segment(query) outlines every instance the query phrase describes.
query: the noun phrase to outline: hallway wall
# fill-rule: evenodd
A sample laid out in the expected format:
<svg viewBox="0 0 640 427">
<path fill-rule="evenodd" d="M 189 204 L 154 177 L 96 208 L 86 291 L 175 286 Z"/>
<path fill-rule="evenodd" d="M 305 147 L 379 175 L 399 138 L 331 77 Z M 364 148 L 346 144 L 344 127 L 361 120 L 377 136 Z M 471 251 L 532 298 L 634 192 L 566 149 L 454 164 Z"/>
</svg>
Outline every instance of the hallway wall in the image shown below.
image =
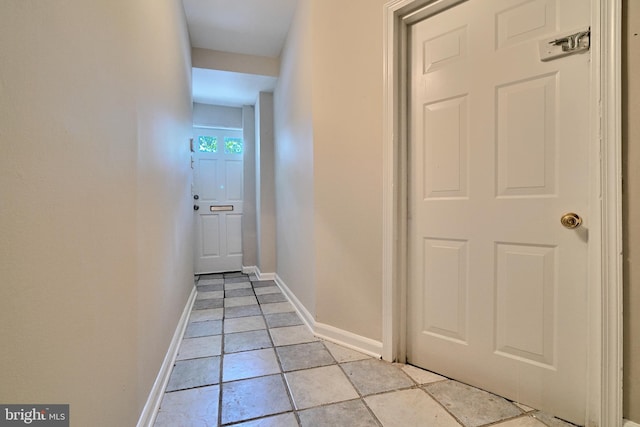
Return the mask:
<svg viewBox="0 0 640 427">
<path fill-rule="evenodd" d="M 274 152 L 274 126 L 273 93 L 259 92 L 255 107 L 255 180 L 256 220 L 257 268 L 262 272 L 272 273 L 276 271 L 275 201 Z"/>
<path fill-rule="evenodd" d="M 4 0 L 0 5 L 0 297 L 0 403 L 70 403 L 72 425 L 113 426 L 135 426 L 157 374 L 193 284 L 189 149 L 191 127 L 190 62 L 186 27 L 181 1 L 111 0 L 48 2 L 33 0 Z"/>
<path fill-rule="evenodd" d="M 281 57 L 280 79 L 274 92 L 275 176 L 276 200 L 276 272 L 311 314 L 315 315 L 316 295 L 316 258 L 314 220 L 314 148 L 311 83 L 312 75 L 312 44 L 311 0 L 300 0 Z"/>
<path fill-rule="evenodd" d="M 313 315 L 318 322 L 375 340 L 381 341 L 381 297 L 382 209 L 381 204 L 382 166 L 382 6 L 386 1 L 357 0 L 346 2 L 335 0 L 305 0 L 300 2 L 282 57 L 280 83 L 275 92 L 276 112 L 276 171 L 278 274 Z"/>
<path fill-rule="evenodd" d="M 354 0 L 347 2 L 339 0 L 313 1 L 313 74 L 314 171 L 315 216 L 317 271 L 317 321 L 378 341 L 382 340 L 382 272 L 381 268 L 382 250 L 382 56 L 383 49 L 382 22 L 383 6 L 386 0 Z"/>
<path fill-rule="evenodd" d="M 230 128 L 239 129 L 243 128 L 243 109 L 239 107 L 222 106 L 216 105 L 205 104 L 194 102 L 193 107 L 193 126 L 208 127 Z"/>
<path fill-rule="evenodd" d="M 256 266 L 258 262 L 257 233 L 256 192 L 256 172 L 255 168 L 256 156 L 256 116 L 254 106 L 246 105 L 242 107 L 242 125 L 244 144 L 243 198 L 242 241 L 243 266 Z"/>
</svg>

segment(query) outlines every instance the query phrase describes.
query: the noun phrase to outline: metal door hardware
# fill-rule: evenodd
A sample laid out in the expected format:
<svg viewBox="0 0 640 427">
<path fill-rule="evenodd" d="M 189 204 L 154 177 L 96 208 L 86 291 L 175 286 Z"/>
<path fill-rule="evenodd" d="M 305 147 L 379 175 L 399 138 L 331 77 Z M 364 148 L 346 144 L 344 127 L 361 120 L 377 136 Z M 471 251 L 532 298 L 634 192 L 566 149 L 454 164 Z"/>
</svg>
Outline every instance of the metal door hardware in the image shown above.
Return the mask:
<svg viewBox="0 0 640 427">
<path fill-rule="evenodd" d="M 232 211 L 234 210 L 234 206 L 232 205 L 210 205 L 210 211 L 213 212 L 228 211 Z"/>
<path fill-rule="evenodd" d="M 539 41 L 540 61 L 548 61 L 576 53 L 588 51 L 590 47 L 590 28 L 588 28 L 580 31 L 562 34 L 552 38 Z"/>
<path fill-rule="evenodd" d="M 582 223 L 582 219 L 578 214 L 571 212 L 562 216 L 560 221 L 563 226 L 569 229 L 573 229 L 579 227 Z"/>
<path fill-rule="evenodd" d="M 564 37 L 553 40 L 548 44 L 556 45 L 560 45 L 563 51 L 570 51 L 587 48 L 589 47 L 589 42 L 590 30 L 586 30 L 588 31 L 583 31 Z"/>
<path fill-rule="evenodd" d="M 199 210 L 199 206 L 198 205 L 194 205 L 193 207 L 194 211 L 195 211 Z"/>
</svg>

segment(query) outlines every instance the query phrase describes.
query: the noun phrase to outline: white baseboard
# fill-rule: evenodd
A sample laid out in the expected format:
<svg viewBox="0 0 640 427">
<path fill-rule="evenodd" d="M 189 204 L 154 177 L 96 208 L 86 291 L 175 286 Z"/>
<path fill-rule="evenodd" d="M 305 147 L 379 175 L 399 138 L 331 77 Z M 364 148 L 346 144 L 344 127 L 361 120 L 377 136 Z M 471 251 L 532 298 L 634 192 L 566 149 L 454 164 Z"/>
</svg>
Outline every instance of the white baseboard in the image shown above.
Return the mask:
<svg viewBox="0 0 640 427">
<path fill-rule="evenodd" d="M 632 421 L 627 420 L 623 420 L 623 427 L 640 427 L 640 424 L 636 423 Z"/>
<path fill-rule="evenodd" d="M 152 427 L 154 423 L 160 405 L 169 380 L 179 347 L 186 329 L 191 311 L 196 298 L 197 292 L 196 287 L 194 286 L 185 306 L 164 359 L 137 424 L 137 427 Z"/>
<path fill-rule="evenodd" d="M 259 280 L 274 280 L 275 282 L 276 275 L 275 273 L 258 273 L 257 276 Z"/>
<path fill-rule="evenodd" d="M 289 301 L 293 305 L 301 319 L 310 330 L 314 334 L 314 329 L 315 321 L 314 317 L 298 299 L 281 278 L 276 274 L 275 277 L 275 281 Z"/>
<path fill-rule="evenodd" d="M 280 287 L 283 293 L 289 300 L 294 307 L 305 324 L 315 336 L 333 342 L 376 358 L 381 358 L 382 348 L 382 342 L 365 337 L 328 325 L 315 321 L 314 317 L 304 306 L 279 276 L 275 274 L 275 283 Z"/>
<path fill-rule="evenodd" d="M 242 266 L 242 273 L 245 274 L 249 275 L 252 274 L 258 275 L 258 270 L 257 266 Z"/>
<path fill-rule="evenodd" d="M 374 340 L 328 325 L 317 322 L 315 324 L 314 331 L 315 335 L 323 339 L 334 342 L 343 346 L 360 352 L 376 358 L 381 359 L 382 349 L 382 342 Z"/>
<path fill-rule="evenodd" d="M 257 276 L 258 280 L 275 280 L 276 274 L 274 273 L 262 273 L 259 268 L 260 267 L 254 266 L 243 266 L 241 271 L 245 274 L 254 274 Z"/>
</svg>

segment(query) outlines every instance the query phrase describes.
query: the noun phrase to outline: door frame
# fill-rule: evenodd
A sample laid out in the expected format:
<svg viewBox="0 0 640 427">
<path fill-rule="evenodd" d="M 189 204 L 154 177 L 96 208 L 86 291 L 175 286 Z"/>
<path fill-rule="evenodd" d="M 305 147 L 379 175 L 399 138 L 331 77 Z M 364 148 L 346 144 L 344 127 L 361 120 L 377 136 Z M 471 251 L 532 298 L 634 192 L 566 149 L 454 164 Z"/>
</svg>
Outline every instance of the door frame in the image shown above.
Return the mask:
<svg viewBox="0 0 640 427">
<path fill-rule="evenodd" d="M 590 181 L 589 186 L 589 207 L 590 226 L 588 304 L 588 378 L 586 426 L 622 426 L 622 303 L 621 122 L 621 0 L 592 0 L 592 32 L 591 45 L 592 54 L 591 71 L 594 90 L 590 98 L 591 110 L 589 152 Z M 382 357 L 389 361 L 406 361 L 407 295 L 407 187 L 408 112 L 407 96 L 409 88 L 408 73 L 407 33 L 410 25 L 438 12 L 468 0 L 391 0 L 383 6 L 383 204 L 382 315 Z"/>
</svg>

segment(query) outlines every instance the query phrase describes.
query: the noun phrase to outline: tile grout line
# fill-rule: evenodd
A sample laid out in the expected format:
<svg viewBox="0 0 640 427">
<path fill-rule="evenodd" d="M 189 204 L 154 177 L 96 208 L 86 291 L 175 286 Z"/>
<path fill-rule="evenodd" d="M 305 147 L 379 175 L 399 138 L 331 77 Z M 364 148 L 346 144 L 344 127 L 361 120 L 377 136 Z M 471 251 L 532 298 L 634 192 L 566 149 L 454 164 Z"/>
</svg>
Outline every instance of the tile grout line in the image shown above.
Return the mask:
<svg viewBox="0 0 640 427">
<path fill-rule="evenodd" d="M 222 424 L 223 393 L 223 372 L 224 366 L 225 344 L 225 319 L 226 321 L 224 302 L 226 295 L 225 284 L 225 280 L 223 276 L 222 291 L 222 297 L 223 305 L 222 303 L 221 344 L 221 352 L 219 370 L 219 384 L 220 384 L 218 396 L 217 426 L 221 426 Z"/>
<path fill-rule="evenodd" d="M 224 376 L 224 362 L 226 353 L 224 343 L 226 334 L 226 330 L 227 312 L 225 302 L 227 298 L 227 286 L 226 277 L 223 277 L 222 292 L 223 290 L 222 323 L 222 335 L 220 369 L 220 391 L 219 396 L 218 417 L 217 426 L 223 426 L 222 416 L 223 406 L 223 389 L 225 384 L 223 374 Z M 247 420 L 242 420 L 237 423 L 245 422 Z M 233 422 L 227 425 L 233 425 Z M 240 379 L 235 381 L 241 381 Z"/>
<path fill-rule="evenodd" d="M 255 292 L 255 288 L 252 281 L 250 281 L 262 317 L 265 324 L 266 331 L 278 364 L 280 372 L 279 373 L 280 377 L 283 382 L 291 407 L 291 411 L 299 427 L 301 423 L 299 416 L 293 396 L 292 392 L 283 367 L 281 359 L 276 347 L 275 343 L 271 334 L 271 328 L 270 328 L 265 314 L 257 294 Z"/>
<path fill-rule="evenodd" d="M 366 397 L 415 389 L 421 390 L 425 394 L 454 419 L 457 424 L 463 427 L 469 427 L 463 421 L 446 407 L 429 389 L 429 385 L 442 382 L 449 381 L 457 383 L 457 381 L 447 378 L 433 382 L 421 383 L 407 372 L 398 364 L 392 364 L 403 376 L 408 377 L 412 385 L 407 387 L 395 388 L 365 395 L 358 389 L 351 376 L 347 374 L 346 367 L 349 363 L 356 363 L 362 360 L 350 360 L 346 358 L 342 363 L 327 347 L 325 340 L 319 339 L 308 342 L 294 343 L 278 346 L 283 348 L 318 342 L 331 358 L 332 362 L 328 365 L 310 366 L 288 371 L 293 372 L 307 371 L 323 367 L 337 365 L 357 394 L 356 398 L 325 403 L 302 409 L 297 409 L 292 390 L 283 365 L 283 359 L 279 352 L 271 333 L 273 329 L 297 325 L 287 325 L 288 320 L 279 326 L 270 327 L 262 304 L 255 290 L 265 286 L 254 287 L 254 282 L 260 282 L 257 278 L 253 281 L 251 275 L 240 275 L 232 276 L 229 285 L 236 283 L 245 283 L 238 278 L 246 279 L 250 287 L 251 294 L 255 299 L 258 309 L 257 313 L 264 323 L 265 330 L 269 345 L 275 356 L 279 372 L 271 374 L 264 374 L 253 377 L 237 379 L 224 383 L 224 364 L 226 353 L 225 341 L 226 331 L 225 325 L 227 320 L 255 316 L 238 313 L 237 317 L 227 318 L 227 308 L 224 304 L 227 298 L 226 279 L 222 274 L 222 309 L 220 332 L 220 348 L 218 384 L 218 399 L 217 426 L 232 426 L 283 415 L 291 413 L 299 427 L 302 423 L 300 412 L 344 403 L 358 401 L 362 403 L 374 421 L 379 427 L 383 427 L 383 423 L 378 418 L 366 401 Z M 286 411 L 233 421 L 222 425 L 223 397 L 223 384 L 278 375 L 283 382 L 291 409 Z M 532 418 L 543 426 L 548 427 L 548 423 L 537 417 L 535 408 L 527 412 L 513 401 L 505 399 L 519 410 L 520 414 L 487 423 L 478 425 L 478 427 L 490 427 L 518 419 Z M 196 386 L 164 392 L 165 396 L 171 393 L 209 387 L 216 384 L 204 384 Z M 174 362 L 172 371 L 176 368 L 176 363 L 190 360 L 205 359 L 213 356 L 199 356 Z M 214 309 L 219 307 L 195 309 L 195 303 L 189 315 L 190 317 L 199 310 Z M 187 339 L 204 337 L 209 335 L 182 338 L 181 345 Z M 198 276 L 195 284 L 197 293 L 201 277 Z M 187 326 L 206 321 L 189 321 Z M 277 303 L 266 298 L 265 304 Z M 233 353 L 242 353 L 254 350 L 240 350 Z M 287 312 L 276 311 L 268 314 L 289 313 Z M 253 332 L 240 330 L 236 332 Z M 274 324 L 279 325 L 280 319 Z M 210 336 L 218 335 L 214 333 Z"/>
<path fill-rule="evenodd" d="M 427 390 L 427 389 L 424 385 L 420 387 L 423 391 L 425 393 L 451 416 L 453 417 L 455 421 L 459 423 L 461 427 L 468 427 L 467 425 L 454 414 L 446 408 L 444 404 Z M 452 380 L 448 379 L 446 379 L 450 381 Z"/>
<path fill-rule="evenodd" d="M 344 365 L 353 362 L 354 364 L 358 360 L 340 362 L 328 349 L 323 340 L 313 341 L 314 342 L 320 342 L 331 358 L 334 363 L 320 366 L 308 367 L 293 370 L 290 372 L 297 372 L 314 369 L 319 367 L 337 365 L 357 394 L 357 397 L 336 402 L 330 402 L 302 409 L 297 409 L 287 378 L 286 373 L 283 367 L 281 358 L 276 346 L 271 337 L 271 328 L 267 322 L 266 315 L 262 309 L 262 303 L 258 302 L 262 315 L 277 358 L 281 373 L 287 387 L 287 393 L 292 404 L 293 412 L 296 416 L 296 420 L 301 424 L 299 416 L 300 411 L 330 406 L 342 403 L 357 401 L 363 404 L 375 423 L 380 427 L 384 426 L 366 402 L 365 397 L 358 389 L 351 378 L 344 369 Z M 399 369 L 400 373 L 413 382 L 411 386 L 370 394 L 375 395 L 404 390 L 415 389 L 419 389 L 418 383 L 406 373 Z M 280 346 L 281 347 L 292 347 L 298 345 L 305 344 L 303 343 Z M 255 294 L 255 289 L 252 282 L 252 287 Z"/>
<path fill-rule="evenodd" d="M 224 344 L 224 303 L 223 303 L 221 325 L 221 335 L 220 358 L 218 364 L 218 386 L 219 384 L 218 393 L 218 402 L 217 421 L 216 419 L 217 426 L 221 426 L 222 390 L 222 372 L 223 366 Z M 197 285 L 200 281 L 200 274 L 196 277 L 198 277 L 196 284 L 196 288 L 197 290 Z M 223 300 L 224 302 L 224 278 L 223 280 Z M 196 309 L 192 309 L 192 314 L 194 310 Z"/>
<path fill-rule="evenodd" d="M 374 412 L 369 406 L 366 401 L 363 394 L 360 391 L 353 382 L 350 377 L 344 369 L 343 364 L 337 363 L 343 373 L 347 378 L 352 385 L 356 392 L 359 396 L 359 399 L 373 418 L 376 423 L 381 427 L 383 427 L 383 425 Z"/>
<path fill-rule="evenodd" d="M 222 379 L 224 363 L 224 345 L 222 351 L 221 366 L 220 395 L 220 399 L 218 415 L 219 415 L 218 426 L 231 426 L 243 423 L 284 414 L 291 413 L 296 417 L 296 421 L 300 426 L 300 421 L 296 410 L 292 395 L 285 377 L 281 362 L 271 335 L 265 315 L 262 309 L 262 305 L 258 299 L 258 296 L 255 292 L 255 288 L 252 280 L 248 277 L 253 295 L 256 299 L 257 305 L 259 309 L 261 318 L 263 319 L 267 336 L 271 345 L 270 349 L 273 351 L 278 363 L 279 371 L 277 374 L 266 374 L 253 377 L 234 380 L 225 383 L 232 383 L 232 382 L 266 377 L 278 375 L 283 382 L 291 406 L 291 410 L 243 420 L 236 421 L 226 424 L 222 424 L 222 386 L 225 382 Z M 224 343 L 224 321 L 226 320 L 225 309 L 223 306 L 223 325 L 222 334 Z M 234 353 L 242 353 L 248 351 L 256 351 L 261 349 L 255 350 L 243 350 Z M 223 297 L 226 299 L 226 290 L 224 290 L 225 293 Z M 249 316 L 241 316 L 240 318 Z M 250 331 L 242 331 L 245 332 L 252 332 Z"/>
<path fill-rule="evenodd" d="M 262 309 L 262 305 L 258 299 L 252 281 L 248 279 L 250 284 L 252 293 L 255 298 L 260 311 L 260 315 L 264 322 L 268 338 L 277 360 L 279 369 L 279 375 L 286 386 L 287 395 L 292 408 L 291 412 L 294 414 L 297 423 L 301 426 L 301 421 L 299 415 L 299 411 L 296 407 L 286 374 L 282 365 L 282 361 L 272 337 L 271 332 L 265 313 Z M 225 355 L 224 338 L 226 334 L 225 330 L 226 316 L 226 309 L 224 302 L 227 298 L 226 279 L 223 278 L 223 308 L 221 335 L 221 351 L 219 365 L 219 390 L 218 397 L 219 401 L 218 420 L 218 426 L 223 426 L 222 421 L 222 399 L 224 382 L 223 377 L 224 361 Z M 379 426 L 383 425 L 376 415 L 365 401 L 365 397 L 356 386 L 351 378 L 344 369 L 344 365 L 350 362 L 348 361 L 342 363 L 329 351 L 323 341 L 319 340 L 323 347 L 328 353 L 333 361 L 345 376 L 356 392 L 358 396 L 357 398 L 314 406 L 306 409 L 316 408 L 351 401 L 360 401 L 364 406 Z M 461 425 L 464 426 L 457 417 L 450 413 L 435 397 L 430 394 L 407 373 L 399 369 L 403 375 L 409 378 L 413 386 L 404 388 L 385 391 L 371 394 L 376 395 L 403 390 L 416 389 L 421 389 L 441 406 Z M 228 424 L 229 426 L 253 420 L 248 419 Z M 309 370 L 313 368 L 303 368 L 295 371 Z M 261 375 L 253 378 L 258 378 L 267 376 L 269 375 Z M 255 420 L 267 417 L 268 416 L 256 417 Z M 278 413 L 281 414 L 288 413 L 289 411 Z M 200 386 L 194 388 L 205 387 Z M 271 414 L 270 416 L 279 414 Z"/>
</svg>

